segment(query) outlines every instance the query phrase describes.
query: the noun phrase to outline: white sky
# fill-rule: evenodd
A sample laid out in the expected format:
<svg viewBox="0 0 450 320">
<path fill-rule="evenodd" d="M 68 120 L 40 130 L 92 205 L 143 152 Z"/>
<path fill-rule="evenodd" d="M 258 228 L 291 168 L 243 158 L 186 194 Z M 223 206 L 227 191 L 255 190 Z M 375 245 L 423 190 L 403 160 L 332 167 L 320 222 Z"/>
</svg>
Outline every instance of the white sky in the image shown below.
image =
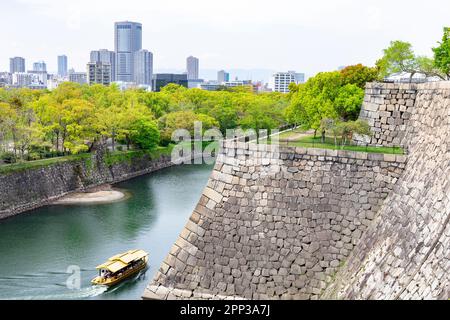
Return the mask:
<svg viewBox="0 0 450 320">
<path fill-rule="evenodd" d="M 193 55 L 200 58 L 200 69 L 251 69 L 294 70 L 311 74 L 321 71 L 332 70 L 342 65 L 361 63 L 372 66 L 390 40 L 402 40 L 411 42 L 418 54 L 432 54 L 430 49 L 441 38 L 443 26 L 450 25 L 450 1 L 443 0 L 269 0 L 80 0 L 1 0 L 0 5 L 1 29 L 0 70 L 9 70 L 9 56 L 22 56 L 26 58 L 27 69 L 31 69 L 32 63 L 38 60 L 46 60 L 49 71 L 56 71 L 56 55 L 65 54 L 69 57 L 69 67 L 84 71 L 91 50 L 102 48 L 113 49 L 113 25 L 115 21 L 129 20 L 141 22 L 143 26 L 143 47 L 153 52 L 155 69 L 184 69 L 186 56 Z"/>
</svg>

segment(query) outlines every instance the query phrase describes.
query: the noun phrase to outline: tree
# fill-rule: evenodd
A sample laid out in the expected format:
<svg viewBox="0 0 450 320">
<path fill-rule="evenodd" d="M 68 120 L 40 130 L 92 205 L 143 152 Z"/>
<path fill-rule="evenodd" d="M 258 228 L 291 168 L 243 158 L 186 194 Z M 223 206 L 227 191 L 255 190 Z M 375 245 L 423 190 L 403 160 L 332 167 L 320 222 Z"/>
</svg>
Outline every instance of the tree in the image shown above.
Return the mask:
<svg viewBox="0 0 450 320">
<path fill-rule="evenodd" d="M 380 76 L 384 78 L 392 74 L 403 72 L 410 73 L 412 78 L 418 71 L 418 66 L 417 61 L 410 43 L 401 41 L 392 41 L 387 49 L 383 50 L 384 54 L 382 58 L 377 62 L 377 66 L 379 69 Z"/>
<path fill-rule="evenodd" d="M 132 126 L 130 137 L 133 144 L 144 150 L 150 150 L 148 151 L 154 150 L 158 146 L 160 139 L 160 133 L 158 128 L 155 122 L 151 120 L 147 119 L 138 119 Z"/>
<path fill-rule="evenodd" d="M 424 56 L 417 56 L 416 58 L 419 70 L 419 72 L 423 74 L 427 77 L 437 77 L 441 79 L 441 80 L 445 80 L 447 76 L 440 69 L 436 67 L 434 59 Z"/>
<path fill-rule="evenodd" d="M 93 105 L 88 101 L 81 99 L 70 99 L 63 102 L 63 110 L 61 119 L 62 135 L 62 140 L 64 148 L 68 150 L 70 153 L 75 154 L 92 150 L 94 145 L 98 138 L 95 128 L 95 114 Z"/>
<path fill-rule="evenodd" d="M 185 111 L 181 111 L 170 113 L 163 117 L 159 121 L 159 127 L 161 130 L 161 139 L 164 144 L 169 143 L 172 139 L 172 135 L 175 130 L 180 129 L 185 129 L 189 131 L 192 137 L 194 133 L 194 124 L 198 121 L 202 122 L 203 126 L 202 125 L 203 130 L 211 129 L 211 128 L 220 126 L 217 120 L 207 115 L 202 114 L 196 115 L 192 110 L 187 110 Z"/>
<path fill-rule="evenodd" d="M 441 42 L 439 42 L 439 47 L 433 48 L 434 56 L 434 67 L 438 68 L 438 70 L 444 74 L 446 79 L 450 79 L 450 27 L 445 27 L 443 36 Z"/>
<path fill-rule="evenodd" d="M 342 81 L 344 85 L 351 84 L 356 85 L 362 89 L 366 88 L 365 87 L 366 83 L 371 82 L 377 80 L 378 76 L 378 72 L 377 68 L 372 68 L 364 66 L 361 63 L 356 65 L 348 66 L 341 70 Z"/>
<path fill-rule="evenodd" d="M 364 135 L 368 136 L 371 135 L 371 132 L 369 124 L 365 121 L 361 120 L 355 120 L 357 121 L 342 122 L 339 124 L 340 128 L 339 131 L 340 131 L 342 135 L 343 145 L 347 145 L 347 141 L 351 141 L 353 139 L 353 135 L 355 134 Z"/>
<path fill-rule="evenodd" d="M 276 108 L 273 107 L 272 103 L 268 100 L 263 100 L 261 99 L 252 101 L 247 105 L 245 111 L 245 115 L 239 121 L 240 126 L 244 129 L 254 129 L 259 137 L 260 130 L 268 130 L 269 133 L 270 130 L 278 128 L 279 125 L 283 118 L 282 113 Z"/>
<path fill-rule="evenodd" d="M 12 132 L 15 121 L 16 115 L 15 110 L 8 103 L 0 102 L 0 146 L 2 146 L 3 151 L 7 151 L 8 140 L 12 138 L 11 137 Z"/>
<path fill-rule="evenodd" d="M 291 103 L 291 107 L 287 110 L 287 114 L 291 120 L 294 120 L 305 129 L 314 129 L 315 134 L 320 127 L 322 119 L 329 118 L 334 119 L 338 118 L 338 114 L 335 108 L 334 101 L 338 96 L 342 83 L 342 78 L 340 72 L 327 72 L 323 73 L 320 73 L 310 79 L 302 86 L 298 90 L 297 94 L 293 95 Z M 323 137 L 326 132 L 322 132 Z"/>
<path fill-rule="evenodd" d="M 392 74 L 401 72 L 410 73 L 410 82 L 415 74 L 422 74 L 428 77 L 438 77 L 444 80 L 448 76 L 448 72 L 446 72 L 445 64 L 450 62 L 445 56 L 449 54 L 449 52 L 445 53 L 449 44 L 445 44 L 448 39 L 445 34 L 449 32 L 446 31 L 440 47 L 433 49 L 435 53 L 435 60 L 425 56 L 416 56 L 413 51 L 410 43 L 399 41 L 392 41 L 390 47 L 384 50 L 384 55 L 377 63 L 380 77 L 384 78 Z"/>
<path fill-rule="evenodd" d="M 339 93 L 334 102 L 337 111 L 340 117 L 344 120 L 355 120 L 358 118 L 364 98 L 364 90 L 355 84 L 347 84 L 340 89 Z"/>
<path fill-rule="evenodd" d="M 239 109 L 232 103 L 232 99 L 227 95 L 222 98 L 224 99 L 219 100 L 210 111 L 210 115 L 218 121 L 221 132 L 225 134 L 227 129 L 236 128 L 238 124 L 239 118 Z"/>
<path fill-rule="evenodd" d="M 334 138 L 335 146 L 337 146 L 337 137 L 342 137 L 343 130 L 342 129 L 341 121 L 334 119 L 324 118 L 326 119 L 322 119 L 321 124 L 321 130 L 332 134 Z M 322 143 L 326 142 L 325 141 L 323 136 L 322 139 Z"/>
</svg>

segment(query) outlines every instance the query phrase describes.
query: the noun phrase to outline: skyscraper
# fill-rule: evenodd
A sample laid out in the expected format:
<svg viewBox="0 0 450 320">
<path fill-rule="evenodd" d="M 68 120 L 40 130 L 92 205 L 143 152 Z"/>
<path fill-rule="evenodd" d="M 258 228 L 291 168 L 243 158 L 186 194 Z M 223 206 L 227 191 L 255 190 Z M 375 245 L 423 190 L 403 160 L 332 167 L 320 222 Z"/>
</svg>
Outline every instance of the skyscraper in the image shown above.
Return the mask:
<svg viewBox="0 0 450 320">
<path fill-rule="evenodd" d="M 224 70 L 220 70 L 218 73 L 218 77 L 217 80 L 219 84 L 223 84 L 222 83 L 230 81 L 230 77 L 229 73 L 225 72 Z"/>
<path fill-rule="evenodd" d="M 66 55 L 60 55 L 62 56 L 58 56 L 58 76 L 62 77 L 66 77 L 68 74 L 68 60 Z"/>
<path fill-rule="evenodd" d="M 134 53 L 134 82 L 138 85 L 147 85 L 151 86 L 152 82 L 153 68 L 153 54 L 147 50 L 141 50 Z"/>
<path fill-rule="evenodd" d="M 134 78 L 134 53 L 142 49 L 142 24 L 134 22 L 127 22 L 119 22 L 115 23 L 115 42 L 116 64 L 116 74 L 115 81 L 133 82 Z"/>
<path fill-rule="evenodd" d="M 195 57 L 191 56 L 190 55 L 187 59 L 187 74 L 188 80 L 192 80 L 199 79 L 199 59 Z"/>
<path fill-rule="evenodd" d="M 21 73 L 25 72 L 25 59 L 21 57 L 12 57 L 14 58 L 10 58 L 10 72 L 11 74 L 16 73 Z"/>
<path fill-rule="evenodd" d="M 87 66 L 87 78 L 88 84 L 92 85 L 93 84 L 102 84 L 106 86 L 109 86 L 111 82 L 111 66 L 109 63 L 95 62 L 90 62 Z"/>
<path fill-rule="evenodd" d="M 38 61 L 33 64 L 33 71 L 38 72 L 45 72 L 47 71 L 46 67 L 46 63 L 43 61 Z"/>
<path fill-rule="evenodd" d="M 97 63 L 95 62 L 109 63 L 111 66 L 111 81 L 116 81 L 116 56 L 115 52 L 107 50 L 108 49 L 101 49 L 97 51 L 91 51 L 90 56 L 90 62 L 92 62 Z"/>
</svg>

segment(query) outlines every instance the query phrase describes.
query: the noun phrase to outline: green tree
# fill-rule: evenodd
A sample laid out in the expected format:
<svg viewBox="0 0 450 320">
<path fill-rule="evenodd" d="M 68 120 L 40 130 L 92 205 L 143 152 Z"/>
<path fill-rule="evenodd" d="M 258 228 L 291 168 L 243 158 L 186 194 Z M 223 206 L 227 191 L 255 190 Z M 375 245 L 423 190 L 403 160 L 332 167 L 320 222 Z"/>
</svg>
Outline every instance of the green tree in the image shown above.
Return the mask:
<svg viewBox="0 0 450 320">
<path fill-rule="evenodd" d="M 377 68 L 372 68 L 365 66 L 361 64 L 356 65 L 348 66 L 341 70 L 342 81 L 344 85 L 350 84 L 354 84 L 363 89 L 365 88 L 366 83 L 371 82 L 377 80 L 378 76 L 378 72 Z"/>
<path fill-rule="evenodd" d="M 304 128 L 307 129 L 314 129 L 315 134 L 320 127 L 322 119 L 329 118 L 334 119 L 338 118 L 338 113 L 335 108 L 334 101 L 339 95 L 340 89 L 342 86 L 342 78 L 340 72 L 325 72 L 317 74 L 315 77 L 310 78 L 304 85 L 300 87 L 298 93 L 292 97 L 290 109 L 289 107 L 286 113 L 291 121 L 293 120 Z M 322 132 L 323 137 L 326 132 Z"/>
<path fill-rule="evenodd" d="M 384 78 L 392 74 L 403 72 L 410 73 L 412 78 L 418 71 L 418 63 L 413 51 L 411 43 L 400 41 L 392 41 L 389 47 L 383 50 L 384 54 L 382 58 L 377 62 L 377 66 L 379 69 L 380 76 Z"/>
<path fill-rule="evenodd" d="M 15 110 L 9 104 L 4 102 L 0 102 L 0 147 L 1 147 L 0 151 L 6 152 L 8 148 L 7 149 L 8 142 L 11 138 L 16 116 Z"/>
<path fill-rule="evenodd" d="M 434 65 L 438 70 L 444 74 L 446 79 L 450 79 L 450 28 L 445 26 L 443 35 L 441 43 L 439 41 L 439 47 L 433 48 L 434 56 Z"/>
<path fill-rule="evenodd" d="M 392 41 L 390 47 L 384 50 L 384 55 L 377 63 L 380 77 L 383 78 L 395 73 L 401 72 L 410 73 L 410 82 L 415 74 L 422 74 L 426 77 L 437 77 L 444 80 L 448 75 L 445 71 L 445 52 L 446 48 L 445 41 L 445 35 L 440 47 L 433 49 L 435 53 L 435 59 L 424 56 L 416 56 L 413 51 L 410 43 L 399 41 Z"/>
<path fill-rule="evenodd" d="M 335 106 L 339 116 L 344 120 L 355 120 L 358 118 L 365 95 L 364 90 L 355 84 L 347 84 L 340 89 L 339 93 L 334 102 Z"/>
<path fill-rule="evenodd" d="M 194 133 L 194 125 L 196 121 L 201 121 L 203 125 L 203 130 L 211 129 L 211 128 L 220 126 L 217 120 L 210 116 L 202 114 L 198 115 L 189 109 L 185 111 L 181 111 L 170 113 L 163 117 L 159 121 L 159 127 L 161 130 L 161 141 L 165 144 L 169 143 L 172 139 L 172 135 L 175 130 L 180 129 L 184 129 L 189 131 L 192 137 Z"/>
<path fill-rule="evenodd" d="M 339 123 L 339 129 L 338 129 L 341 133 L 342 137 L 342 141 L 343 145 L 346 145 L 348 141 L 352 141 L 354 134 L 356 134 L 370 136 L 371 134 L 370 126 L 369 125 L 366 121 L 362 120 L 355 120 L 357 121 L 353 121 L 343 122 Z"/>
<path fill-rule="evenodd" d="M 151 120 L 147 119 L 140 119 L 133 123 L 131 131 L 130 138 L 133 144 L 144 150 L 154 150 L 158 146 L 160 139 L 160 133 L 158 128 L 155 122 Z"/>
</svg>

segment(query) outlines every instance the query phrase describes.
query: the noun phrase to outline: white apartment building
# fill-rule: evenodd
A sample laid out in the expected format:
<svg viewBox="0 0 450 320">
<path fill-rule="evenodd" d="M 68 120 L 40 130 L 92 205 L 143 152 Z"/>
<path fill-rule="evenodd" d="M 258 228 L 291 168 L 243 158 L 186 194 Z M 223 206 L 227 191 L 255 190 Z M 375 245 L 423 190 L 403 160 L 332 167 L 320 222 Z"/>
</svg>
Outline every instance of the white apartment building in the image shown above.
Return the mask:
<svg viewBox="0 0 450 320">
<path fill-rule="evenodd" d="M 111 82 L 111 64 L 109 63 L 95 62 L 90 62 L 87 66 L 87 81 L 89 85 L 96 84 L 101 84 L 107 86 L 109 86 Z"/>
<path fill-rule="evenodd" d="M 290 71 L 286 72 L 279 72 L 275 73 L 272 77 L 272 81 L 271 86 L 273 90 L 273 91 L 278 92 L 285 93 L 289 93 L 289 86 L 292 82 L 293 83 L 297 84 L 306 82 L 305 81 L 305 74 L 301 73 L 297 73 L 294 71 Z"/>
<path fill-rule="evenodd" d="M 30 85 L 33 81 L 33 75 L 28 73 L 22 72 L 12 73 L 12 85 L 16 87 L 26 87 Z"/>
</svg>

